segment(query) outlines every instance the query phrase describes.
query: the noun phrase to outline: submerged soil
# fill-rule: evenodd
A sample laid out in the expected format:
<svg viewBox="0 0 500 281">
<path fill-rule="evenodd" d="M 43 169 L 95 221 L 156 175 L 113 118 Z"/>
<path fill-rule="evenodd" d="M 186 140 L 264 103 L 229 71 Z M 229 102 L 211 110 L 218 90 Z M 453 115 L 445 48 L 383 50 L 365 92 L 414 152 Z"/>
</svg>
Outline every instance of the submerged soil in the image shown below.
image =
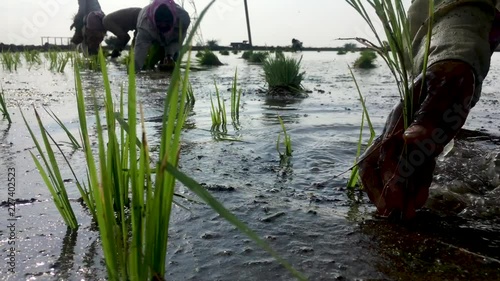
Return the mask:
<svg viewBox="0 0 500 281">
<path fill-rule="evenodd" d="M 218 57 L 227 65 L 190 73 L 196 102 L 185 129 L 180 163 L 181 169 L 202 184 L 230 210 L 268 242 L 277 252 L 311 280 L 500 280 L 500 226 L 499 153 L 498 77 L 500 73 L 500 56 L 495 53 L 490 73 L 484 86 L 482 99 L 474 109 L 462 134 L 439 160 L 429 202 L 413 222 L 402 224 L 379 219 L 364 193 L 346 190 L 347 171 L 354 162 L 361 119 L 361 109 L 359 98 L 347 68 L 359 54 L 339 56 L 332 52 L 305 52 L 289 55 L 303 57 L 302 64 L 306 79 L 303 84 L 309 90 L 308 97 L 300 99 L 271 98 L 262 93 L 265 83 L 261 66 L 247 63 L 235 55 Z M 98 236 L 88 215 L 77 200 L 79 196 L 69 171 L 63 164 L 62 170 L 81 226 L 76 233 L 67 230 L 29 154 L 36 152 L 17 107 L 23 111 L 30 124 L 35 125 L 33 106 L 39 111 L 49 131 L 63 147 L 79 176 L 84 179 L 85 165 L 81 152 L 64 143 L 68 137 L 41 107 L 51 108 L 76 136 L 78 129 L 72 70 L 68 68 L 63 74 L 50 73 L 44 65 L 36 69 L 23 68 L 14 73 L 1 72 L 1 80 L 14 123 L 10 127 L 5 119 L 0 121 L 0 179 L 6 183 L 8 168 L 16 168 L 17 229 L 16 248 L 16 274 L 7 274 L 7 265 L 0 266 L 1 276 L 6 280 L 106 280 L 106 273 Z M 248 238 L 202 203 L 182 202 L 190 211 L 175 206 L 169 237 L 167 280 L 291 280 L 290 274 Z M 379 68 L 355 72 L 377 133 L 381 130 L 388 112 L 399 98 L 387 68 L 378 60 Z M 137 78 L 138 97 L 144 105 L 149 140 L 153 149 L 159 142 L 164 93 L 168 85 L 168 76 L 158 73 L 144 73 Z M 210 95 L 215 93 L 214 80 L 227 100 L 236 68 L 238 71 L 238 83 L 243 92 L 239 127 L 228 126 L 228 133 L 223 135 L 211 132 Z M 277 115 L 282 117 L 292 140 L 293 156 L 287 165 L 281 165 L 275 142 L 281 130 Z M 110 61 L 109 68 L 114 95 L 118 97 L 121 85 L 126 85 L 126 72 L 123 66 Z M 102 95 L 102 80 L 99 73 L 85 72 L 82 80 L 90 103 L 92 90 Z M 8 253 L 7 207 L 2 203 L 0 226 L 0 255 L 3 261 Z M 0 202 L 7 199 L 6 184 L 0 187 Z M 178 193 L 192 196 L 188 190 L 179 185 Z M 95 134 L 95 126 L 90 118 L 90 132 Z M 88 107 L 89 117 L 94 109 Z"/>
</svg>

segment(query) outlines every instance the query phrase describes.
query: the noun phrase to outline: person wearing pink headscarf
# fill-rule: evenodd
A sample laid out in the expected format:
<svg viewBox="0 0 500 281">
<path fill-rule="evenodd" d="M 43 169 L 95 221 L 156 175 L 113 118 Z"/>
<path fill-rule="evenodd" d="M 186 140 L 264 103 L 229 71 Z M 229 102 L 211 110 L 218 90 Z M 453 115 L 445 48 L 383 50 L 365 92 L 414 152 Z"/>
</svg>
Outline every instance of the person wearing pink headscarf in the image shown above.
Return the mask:
<svg viewBox="0 0 500 281">
<path fill-rule="evenodd" d="M 139 14 L 137 21 L 137 35 L 134 48 L 135 52 L 135 67 L 137 72 L 144 68 L 148 69 L 152 68 L 159 62 L 163 61 L 167 64 L 172 64 L 176 60 L 190 24 L 190 16 L 184 9 L 171 0 L 154 0 L 152 3 L 143 8 Z M 153 49 L 152 53 L 149 48 Z"/>
</svg>

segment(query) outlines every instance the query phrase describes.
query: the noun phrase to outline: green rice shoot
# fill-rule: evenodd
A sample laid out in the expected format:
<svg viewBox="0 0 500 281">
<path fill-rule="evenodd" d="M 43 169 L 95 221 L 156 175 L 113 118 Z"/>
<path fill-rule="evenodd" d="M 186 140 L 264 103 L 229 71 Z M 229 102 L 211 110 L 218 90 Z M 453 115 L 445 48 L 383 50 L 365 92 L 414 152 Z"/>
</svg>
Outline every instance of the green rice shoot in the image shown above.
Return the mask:
<svg viewBox="0 0 500 281">
<path fill-rule="evenodd" d="M 305 72 L 301 71 L 301 63 L 302 57 L 298 60 L 292 57 L 286 57 L 282 54 L 277 53 L 276 56 L 267 58 L 263 65 L 264 77 L 268 85 L 270 95 L 271 94 L 289 94 L 298 95 L 304 91 L 302 84 L 304 78 Z"/>
<path fill-rule="evenodd" d="M 238 89 L 237 86 L 237 70 L 236 68 L 234 78 L 232 83 L 231 92 L 231 117 L 233 124 L 237 127 L 238 127 L 239 121 L 239 116 L 242 91 L 242 89 Z"/>
<path fill-rule="evenodd" d="M 68 137 L 68 138 L 70 141 L 66 143 L 72 144 L 70 145 L 75 149 L 81 148 L 81 146 L 77 139 L 74 136 L 64 124 L 57 116 L 53 111 L 44 107 L 44 109 L 49 116 L 62 128 Z"/>
<path fill-rule="evenodd" d="M 278 114 L 278 119 L 282 130 L 283 136 L 284 151 L 282 152 L 280 147 L 281 145 L 281 132 L 278 136 L 276 146 L 280 159 L 280 163 L 285 164 L 283 163 L 287 163 L 292 155 L 293 150 L 292 149 L 292 144 L 290 135 L 288 134 L 283 121 L 281 117 Z"/>
<path fill-rule="evenodd" d="M 210 94 L 211 108 L 211 114 L 212 124 L 211 131 L 215 131 L 224 133 L 227 133 L 227 117 L 225 104 L 224 100 L 221 96 L 216 82 L 214 81 L 216 95 L 216 101 L 214 102 L 213 94 Z"/>
<path fill-rule="evenodd" d="M 9 124 L 13 123 L 12 122 L 8 109 L 6 104 L 5 95 L 3 88 L 1 88 L 0 91 L 0 113 L 1 113 L 3 117 L 7 119 Z"/>
<path fill-rule="evenodd" d="M 375 24 L 361 0 L 346 0 L 347 3 L 352 6 L 365 21 L 373 33 L 376 39 L 376 43 L 371 42 L 363 38 L 354 38 L 360 43 L 374 51 L 385 61 L 396 82 L 400 98 L 403 103 L 403 115 L 404 129 L 408 128 L 413 117 L 413 80 L 418 73 L 413 73 L 414 69 L 414 64 L 412 52 L 412 40 L 409 22 L 403 2 L 396 0 L 365 0 L 368 4 L 374 10 L 383 26 L 386 42 L 375 28 Z M 426 23 L 428 28 L 425 50 L 425 56 L 422 72 L 424 78 L 426 70 L 431 38 L 434 13 L 434 1 L 429 1 L 429 17 Z M 371 134 L 369 144 L 373 139 L 373 134 L 372 127 L 369 121 L 368 113 L 356 81 L 355 82 L 363 107 L 362 129 L 365 116 L 369 124 Z M 351 189 L 357 183 L 357 167 L 355 167 L 352 172 L 348 185 Z M 357 155 L 359 158 L 360 151 L 362 128 L 361 129 Z M 351 70 L 351 75 L 354 77 Z"/>
</svg>

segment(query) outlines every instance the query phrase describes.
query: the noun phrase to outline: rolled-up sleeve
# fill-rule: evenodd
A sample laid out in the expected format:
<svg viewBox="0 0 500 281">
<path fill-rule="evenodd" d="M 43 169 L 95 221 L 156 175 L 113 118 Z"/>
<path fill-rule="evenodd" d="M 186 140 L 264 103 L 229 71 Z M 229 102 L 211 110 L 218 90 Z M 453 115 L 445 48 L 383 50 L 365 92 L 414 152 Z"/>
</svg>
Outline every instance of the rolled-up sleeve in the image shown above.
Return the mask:
<svg viewBox="0 0 500 281">
<path fill-rule="evenodd" d="M 477 81 L 482 83 L 489 70 L 491 53 L 489 41 L 489 33 L 491 29 L 494 17 L 496 1 L 490 0 L 465 1 L 457 0 L 436 0 L 435 21 L 433 25 L 428 64 L 430 65 L 439 61 L 446 60 L 461 60 L 471 65 L 475 72 Z M 418 73 L 422 72 L 427 34 L 427 22 L 428 0 L 415 0 L 412 4 L 408 13 L 411 29 L 415 34 L 413 44 L 413 48 L 415 72 Z"/>
</svg>

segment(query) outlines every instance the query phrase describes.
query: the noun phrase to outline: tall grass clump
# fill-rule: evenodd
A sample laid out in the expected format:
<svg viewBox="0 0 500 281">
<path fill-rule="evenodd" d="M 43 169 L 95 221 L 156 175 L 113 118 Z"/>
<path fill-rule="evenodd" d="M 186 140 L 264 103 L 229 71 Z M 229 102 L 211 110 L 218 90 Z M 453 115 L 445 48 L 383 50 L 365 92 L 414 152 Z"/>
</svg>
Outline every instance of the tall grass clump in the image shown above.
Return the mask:
<svg viewBox="0 0 500 281">
<path fill-rule="evenodd" d="M 270 248 L 268 244 L 219 203 L 204 187 L 178 169 L 179 158 L 181 146 L 181 133 L 187 116 L 186 103 L 189 88 L 190 45 L 186 45 L 182 49 L 174 69 L 165 99 L 159 150 L 157 156 L 151 156 L 146 135 L 142 107 L 137 100 L 135 78 L 135 69 L 132 50 L 128 73 L 127 111 L 125 110 L 124 95 L 122 91 L 119 105 L 115 108 L 103 51 L 98 51 L 102 76 L 104 83 L 104 113 L 100 112 L 96 97 L 93 98 L 94 113 L 92 118 L 96 121 L 96 140 L 91 140 L 87 118 L 88 98 L 83 91 L 79 62 L 75 62 L 75 82 L 77 105 L 83 149 L 87 165 L 88 183 L 100 236 L 108 275 L 107 280 L 128 280 L 132 281 L 153 280 L 165 280 L 167 249 L 172 206 L 177 180 L 187 187 L 220 215 L 239 229 L 272 255 L 296 277 L 301 280 L 306 279 Z M 200 22 L 207 10 L 214 2 L 213 0 L 200 14 L 187 40 L 190 43 Z M 182 73 L 180 64 L 183 56 L 188 53 L 186 70 Z"/>
<path fill-rule="evenodd" d="M 298 60 L 291 57 L 286 57 L 283 55 L 276 55 L 275 58 L 271 57 L 265 60 L 263 66 L 264 76 L 269 88 L 269 93 L 274 94 L 298 94 L 302 93 L 304 89 L 301 82 L 303 81 L 305 72 L 301 72 L 301 63 L 302 57 Z"/>
<path fill-rule="evenodd" d="M 217 66 L 224 65 L 220 61 L 216 54 L 212 51 L 208 49 L 197 53 L 201 53 L 201 55 L 198 59 L 198 63 L 203 66 Z"/>
<path fill-rule="evenodd" d="M 7 119 L 9 124 L 13 123 L 12 122 L 6 103 L 5 98 L 5 94 L 3 89 L 4 88 L 0 89 L 0 113 L 1 113 L 3 117 Z"/>
<path fill-rule="evenodd" d="M 241 58 L 245 60 L 249 60 L 251 56 L 253 53 L 253 51 L 251 50 L 247 50 L 243 52 Z"/>
<path fill-rule="evenodd" d="M 249 62 L 254 63 L 262 63 L 266 60 L 269 55 L 269 52 L 252 52 L 249 58 L 248 59 Z"/>
<path fill-rule="evenodd" d="M 375 52 L 370 50 L 365 50 L 360 53 L 360 55 L 355 61 L 353 65 L 354 68 L 367 69 L 375 68 L 376 66 L 374 62 L 377 56 Z"/>
<path fill-rule="evenodd" d="M 413 73 L 415 68 L 412 52 L 412 40 L 409 21 L 406 13 L 406 9 L 403 5 L 403 1 L 393 0 L 346 0 L 366 22 L 376 38 L 376 42 L 372 42 L 363 38 L 354 38 L 355 40 L 374 51 L 384 60 L 395 80 L 398 89 L 399 97 L 403 104 L 403 115 L 404 129 L 408 128 L 413 117 L 414 107 L 413 102 L 415 94 L 419 95 L 422 93 L 414 93 L 413 80 L 418 73 Z M 427 30 L 427 36 L 425 50 L 425 57 L 422 68 L 422 77 L 425 77 L 427 66 L 427 56 L 429 52 L 431 37 L 432 26 L 434 15 L 434 0 L 429 1 L 429 17 L 426 22 Z M 379 34 L 375 27 L 375 22 L 369 14 L 367 8 L 363 2 L 366 2 L 370 8 L 374 11 L 383 27 L 383 34 Z M 365 106 L 362 98 L 364 108 L 363 113 L 366 114 Z"/>
</svg>

